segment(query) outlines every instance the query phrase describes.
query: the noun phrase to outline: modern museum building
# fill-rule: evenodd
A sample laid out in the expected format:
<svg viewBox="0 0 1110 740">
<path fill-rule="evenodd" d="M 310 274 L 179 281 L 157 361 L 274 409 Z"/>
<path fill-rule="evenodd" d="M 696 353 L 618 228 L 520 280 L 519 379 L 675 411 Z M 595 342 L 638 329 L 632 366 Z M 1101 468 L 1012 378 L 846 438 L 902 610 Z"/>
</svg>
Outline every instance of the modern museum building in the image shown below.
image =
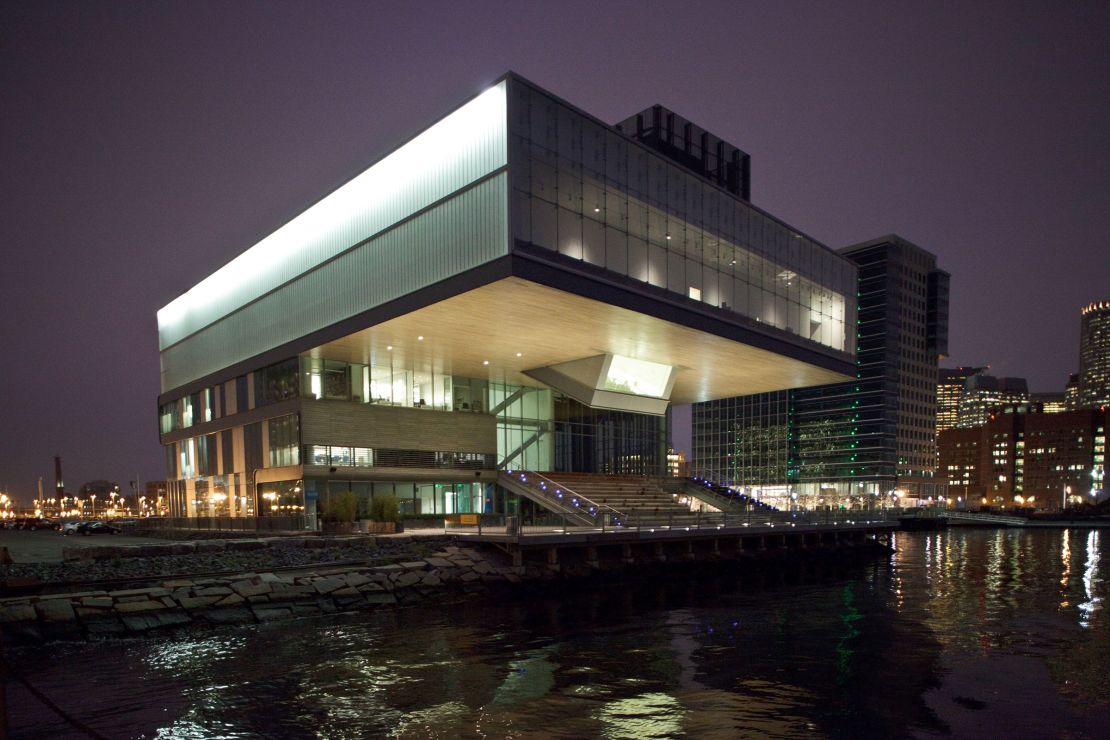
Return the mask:
<svg viewBox="0 0 1110 740">
<path fill-rule="evenodd" d="M 615 125 L 605 123 L 511 73 L 446 115 L 226 264 L 157 312 L 161 366 L 160 435 L 166 454 L 169 512 L 176 516 L 304 515 L 312 527 L 320 501 L 340 491 L 354 492 L 364 507 L 378 494 L 397 496 L 405 513 L 512 512 L 517 501 L 504 481 L 507 470 L 658 476 L 666 472 L 669 406 L 838 382 L 855 377 L 857 265 L 751 204 L 749 155 L 659 105 Z"/>
</svg>

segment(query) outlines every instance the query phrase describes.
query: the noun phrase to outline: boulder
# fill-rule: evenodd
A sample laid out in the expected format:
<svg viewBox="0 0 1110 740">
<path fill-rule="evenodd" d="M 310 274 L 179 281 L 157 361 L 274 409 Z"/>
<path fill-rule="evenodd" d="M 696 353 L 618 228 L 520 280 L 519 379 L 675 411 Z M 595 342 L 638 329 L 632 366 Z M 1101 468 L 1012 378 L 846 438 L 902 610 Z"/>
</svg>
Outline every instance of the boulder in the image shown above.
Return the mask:
<svg viewBox="0 0 1110 740">
<path fill-rule="evenodd" d="M 116 604 L 116 611 L 122 615 L 127 614 L 148 611 L 159 611 L 168 608 L 161 601 L 148 599 L 141 601 L 130 601 Z"/>
<path fill-rule="evenodd" d="M 269 582 L 261 581 L 256 582 L 253 580 L 243 580 L 232 583 L 230 587 L 241 596 L 246 597 L 269 594 L 272 590 Z"/>
<path fill-rule="evenodd" d="M 213 609 L 198 613 L 198 615 L 211 624 L 238 624 L 253 623 L 255 620 L 253 614 L 249 609 L 243 608 L 223 608 L 221 609 Z"/>
<path fill-rule="evenodd" d="M 287 618 L 292 615 L 292 611 L 289 607 L 266 606 L 253 606 L 252 610 L 256 619 L 260 622 L 278 620 Z"/>
<path fill-rule="evenodd" d="M 25 621 L 32 621 L 36 619 L 36 609 L 29 604 L 23 603 L 10 603 L 0 607 L 0 623 L 7 625 L 9 623 Z"/>
<path fill-rule="evenodd" d="M 318 580 L 314 581 L 313 585 L 317 593 L 322 594 L 329 594 L 339 589 L 347 586 L 347 581 L 343 578 L 334 576 L 332 577 L 322 578 Z"/>
<path fill-rule="evenodd" d="M 35 609 L 42 621 L 48 623 L 57 623 L 73 621 L 76 617 L 72 604 L 68 600 L 58 599 L 43 601 L 36 604 Z"/>
</svg>

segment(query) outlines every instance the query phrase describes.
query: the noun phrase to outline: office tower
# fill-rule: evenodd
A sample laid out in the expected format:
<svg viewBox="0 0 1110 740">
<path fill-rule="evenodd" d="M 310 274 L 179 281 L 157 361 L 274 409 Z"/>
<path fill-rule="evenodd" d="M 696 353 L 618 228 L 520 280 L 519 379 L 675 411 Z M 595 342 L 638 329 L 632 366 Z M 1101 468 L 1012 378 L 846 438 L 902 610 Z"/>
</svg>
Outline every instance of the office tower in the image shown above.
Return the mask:
<svg viewBox="0 0 1110 740">
<path fill-rule="evenodd" d="M 1081 312 L 1081 323 L 1078 389 L 1078 408 L 1093 408 L 1110 404 L 1110 301 L 1101 301 L 1084 307 Z"/>
</svg>

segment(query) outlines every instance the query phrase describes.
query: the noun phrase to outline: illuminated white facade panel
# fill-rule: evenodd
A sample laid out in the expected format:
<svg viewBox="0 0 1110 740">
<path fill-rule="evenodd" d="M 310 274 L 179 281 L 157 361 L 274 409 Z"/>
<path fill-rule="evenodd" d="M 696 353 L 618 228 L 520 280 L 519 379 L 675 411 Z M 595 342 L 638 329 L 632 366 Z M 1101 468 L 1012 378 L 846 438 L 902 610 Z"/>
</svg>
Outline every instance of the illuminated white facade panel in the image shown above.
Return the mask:
<svg viewBox="0 0 1110 740">
<path fill-rule="evenodd" d="M 506 120 L 506 86 L 503 81 L 462 106 L 244 252 L 158 312 L 159 342 L 163 350 L 193 334 L 387 228 L 507 165 Z M 507 240 L 500 245 L 502 254 L 507 248 Z M 273 320 L 280 323 L 286 319 L 276 315 Z"/>
<path fill-rule="evenodd" d="M 174 388 L 364 311 L 504 255 L 508 244 L 507 177 L 503 172 L 319 266 L 161 352 L 162 390 Z"/>
</svg>

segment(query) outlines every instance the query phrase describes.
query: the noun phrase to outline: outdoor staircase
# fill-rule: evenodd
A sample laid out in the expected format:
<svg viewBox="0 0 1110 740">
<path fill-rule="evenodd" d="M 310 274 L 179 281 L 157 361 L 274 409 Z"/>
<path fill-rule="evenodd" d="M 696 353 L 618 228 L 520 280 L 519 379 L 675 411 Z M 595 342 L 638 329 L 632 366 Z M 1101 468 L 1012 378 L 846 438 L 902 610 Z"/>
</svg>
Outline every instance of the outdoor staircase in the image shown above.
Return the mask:
<svg viewBox="0 0 1110 740">
<path fill-rule="evenodd" d="M 618 513 L 622 523 L 627 524 L 684 526 L 695 523 L 698 519 L 698 514 L 690 509 L 689 505 L 680 502 L 678 493 L 666 489 L 661 480 L 638 476 L 627 476 L 558 472 L 544 472 L 543 477 L 557 484 L 562 490 L 573 491 L 576 495 L 590 501 L 594 506 Z"/>
</svg>

